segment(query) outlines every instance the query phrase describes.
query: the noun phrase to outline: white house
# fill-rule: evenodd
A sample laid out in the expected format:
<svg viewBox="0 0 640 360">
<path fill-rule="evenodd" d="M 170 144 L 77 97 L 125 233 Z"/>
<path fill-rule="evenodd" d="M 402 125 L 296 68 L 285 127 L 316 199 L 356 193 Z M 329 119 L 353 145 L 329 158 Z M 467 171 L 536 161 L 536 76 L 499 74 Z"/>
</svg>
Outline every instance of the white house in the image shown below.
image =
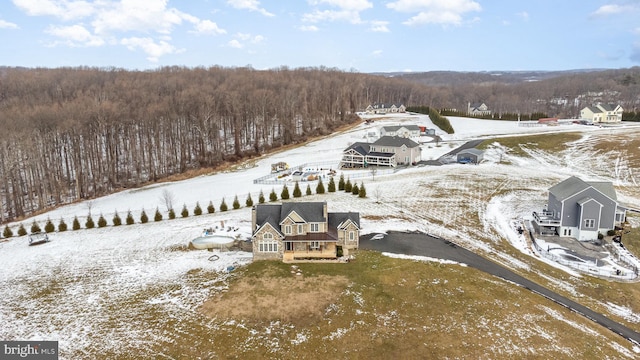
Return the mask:
<svg viewBox="0 0 640 360">
<path fill-rule="evenodd" d="M 473 104 L 469 102 L 468 105 L 467 113 L 472 116 L 479 116 L 490 115 L 491 113 L 490 109 L 488 107 L 485 103 L 473 103 Z"/>
<path fill-rule="evenodd" d="M 622 121 L 623 108 L 619 105 L 609 104 L 599 104 L 592 106 L 588 106 L 584 108 L 580 111 L 580 118 L 592 121 L 594 123 L 618 123 Z"/>
<path fill-rule="evenodd" d="M 402 104 L 391 104 L 379 103 L 375 103 L 370 105 L 364 110 L 368 114 L 376 114 L 399 113 L 403 113 L 406 111 L 406 107 Z"/>
</svg>

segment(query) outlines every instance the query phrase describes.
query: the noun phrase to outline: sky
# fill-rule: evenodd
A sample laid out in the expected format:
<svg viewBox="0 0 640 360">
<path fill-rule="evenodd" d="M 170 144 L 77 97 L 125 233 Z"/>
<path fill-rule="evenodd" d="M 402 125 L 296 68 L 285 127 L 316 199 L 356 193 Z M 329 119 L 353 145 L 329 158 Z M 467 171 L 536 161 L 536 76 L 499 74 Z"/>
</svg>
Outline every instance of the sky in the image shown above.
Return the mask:
<svg viewBox="0 0 640 360">
<path fill-rule="evenodd" d="M 112 67 L 136 70 L 154 69 L 165 66 L 208 67 L 212 66 L 235 67 L 251 66 L 255 69 L 314 67 L 322 66 L 346 71 L 371 72 L 425 71 L 562 70 L 604 68 L 626 68 L 640 66 L 640 0 L 525 0 L 513 1 L 479 0 L 192 0 L 185 1 L 146 0 L 5 0 L 0 6 L 1 66 L 46 67 Z"/>
</svg>

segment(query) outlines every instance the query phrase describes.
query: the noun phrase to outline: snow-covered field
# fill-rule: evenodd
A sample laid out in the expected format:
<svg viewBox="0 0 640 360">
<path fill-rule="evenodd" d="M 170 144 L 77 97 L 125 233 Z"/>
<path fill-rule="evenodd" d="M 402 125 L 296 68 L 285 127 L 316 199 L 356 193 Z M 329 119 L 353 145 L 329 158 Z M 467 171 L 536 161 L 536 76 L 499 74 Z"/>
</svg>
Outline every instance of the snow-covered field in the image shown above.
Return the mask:
<svg viewBox="0 0 640 360">
<path fill-rule="evenodd" d="M 235 235 L 244 240 L 250 236 L 250 211 L 243 204 L 249 192 L 255 203 L 261 190 L 266 197 L 273 188 L 280 195 L 281 186 L 253 184 L 253 180 L 269 174 L 272 162 L 284 161 L 293 166 L 313 162 L 338 162 L 344 148 L 356 141 L 365 141 L 371 128 L 383 125 L 410 124 L 433 126 L 427 117 L 408 115 L 380 118 L 370 125 L 361 125 L 349 131 L 293 149 L 264 157 L 240 170 L 125 191 L 87 202 L 66 206 L 24 221 L 27 229 L 34 219 L 42 225 L 49 218 L 56 224 L 62 218 L 70 225 L 74 216 L 82 218 L 91 210 L 95 220 L 98 214 L 104 214 L 110 225 L 115 210 L 123 217 L 130 209 L 137 220 L 143 208 L 151 218 L 156 207 L 164 211 L 163 191 L 168 190 L 174 197 L 174 207 L 179 211 L 184 203 L 191 212 L 197 201 L 205 209 L 210 201 L 216 206 L 216 213 L 141 224 L 54 233 L 50 243 L 29 247 L 26 237 L 15 237 L 0 243 L 0 320 L 0 339 L 57 339 L 65 353 L 82 356 L 88 347 L 106 354 L 115 354 L 120 348 L 169 341 L 171 334 L 153 331 L 153 323 L 140 314 L 159 313 L 166 319 L 186 317 L 203 326 L 208 326 L 195 310 L 216 289 L 225 290 L 228 266 L 238 266 L 251 262 L 251 253 L 221 252 L 217 261 L 209 261 L 210 251 L 187 251 L 188 241 L 199 236 L 202 229 L 224 224 L 240 228 Z M 585 136 L 563 153 L 552 154 L 531 150 L 533 158 L 516 157 L 504 152 L 498 144 L 487 151 L 484 163 L 477 166 L 456 164 L 438 167 L 414 167 L 394 174 L 369 176 L 355 179 L 366 186 L 368 198 L 362 199 L 343 193 L 308 196 L 304 200 L 327 200 L 331 211 L 360 211 L 363 233 L 383 233 L 389 230 L 422 230 L 456 241 L 471 249 L 492 255 L 495 260 L 513 268 L 528 269 L 530 263 L 500 250 L 505 240 L 528 258 L 538 259 L 512 225 L 544 206 L 548 187 L 574 174 L 586 180 L 612 180 L 617 187 L 619 199 L 640 209 L 640 196 L 637 191 L 637 169 L 615 154 L 594 150 L 592 145 L 604 136 L 640 134 L 640 128 L 629 125 L 617 128 L 571 125 L 552 127 L 520 127 L 514 122 L 450 118 L 456 133 L 452 136 L 438 131 L 443 140 L 440 144 L 427 143 L 422 146 L 422 159 L 435 159 L 468 140 L 500 135 L 572 131 L 584 132 Z M 623 306 L 608 303 L 602 305 L 612 313 L 637 323 L 640 316 Z M 236 195 L 243 208 L 221 213 L 218 209 L 223 197 L 229 207 Z M 566 290 L 570 285 L 559 281 L 558 287 Z M 142 292 L 153 297 L 136 298 Z M 565 271 L 581 276 L 568 268 L 560 266 Z"/>
</svg>

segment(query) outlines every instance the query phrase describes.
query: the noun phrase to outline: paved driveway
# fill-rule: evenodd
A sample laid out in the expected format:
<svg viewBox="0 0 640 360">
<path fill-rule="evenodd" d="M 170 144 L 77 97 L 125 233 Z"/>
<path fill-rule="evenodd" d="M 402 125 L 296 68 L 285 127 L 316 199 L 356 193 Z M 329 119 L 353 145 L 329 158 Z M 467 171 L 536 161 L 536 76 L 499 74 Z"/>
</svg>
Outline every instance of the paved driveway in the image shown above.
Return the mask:
<svg viewBox="0 0 640 360">
<path fill-rule="evenodd" d="M 523 277 L 504 267 L 444 239 L 434 237 L 421 233 L 390 232 L 380 240 L 369 240 L 376 234 L 363 235 L 360 239 L 360 248 L 398 254 L 415 255 L 431 257 L 463 263 L 469 266 L 515 283 L 590 319 L 599 324 L 606 327 L 627 339 L 640 345 L 640 333 L 635 331 L 567 298 L 562 296 Z"/>
</svg>

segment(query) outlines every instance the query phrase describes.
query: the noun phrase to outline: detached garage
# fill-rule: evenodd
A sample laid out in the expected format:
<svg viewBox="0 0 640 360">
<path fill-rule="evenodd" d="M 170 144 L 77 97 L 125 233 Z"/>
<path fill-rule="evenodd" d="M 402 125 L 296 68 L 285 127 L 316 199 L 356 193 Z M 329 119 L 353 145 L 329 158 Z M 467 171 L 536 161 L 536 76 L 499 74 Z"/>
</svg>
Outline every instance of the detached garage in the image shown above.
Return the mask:
<svg viewBox="0 0 640 360">
<path fill-rule="evenodd" d="M 484 152 L 481 150 L 474 148 L 462 150 L 457 153 L 457 163 L 468 163 L 479 164 L 483 160 L 483 156 Z"/>
</svg>

